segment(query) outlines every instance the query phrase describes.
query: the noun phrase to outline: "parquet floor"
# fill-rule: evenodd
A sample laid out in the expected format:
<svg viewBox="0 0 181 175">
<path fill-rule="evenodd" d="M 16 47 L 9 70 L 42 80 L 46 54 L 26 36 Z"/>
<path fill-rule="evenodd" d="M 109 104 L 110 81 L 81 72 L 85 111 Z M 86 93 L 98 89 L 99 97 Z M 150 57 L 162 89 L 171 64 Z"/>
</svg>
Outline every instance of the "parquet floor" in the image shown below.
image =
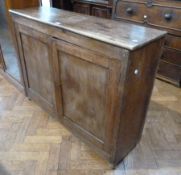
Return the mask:
<svg viewBox="0 0 181 175">
<path fill-rule="evenodd" d="M 105 161 L 99 157 L 83 143 L 75 137 L 57 121 L 50 116 L 35 104 L 18 91 L 1 76 L 0 77 L 0 175 L 181 175 L 181 90 L 173 86 L 157 80 L 156 83 L 145 126 L 143 136 L 140 143 L 137 146 L 121 164 L 114 171 L 110 169 L 110 165 Z"/>
</svg>

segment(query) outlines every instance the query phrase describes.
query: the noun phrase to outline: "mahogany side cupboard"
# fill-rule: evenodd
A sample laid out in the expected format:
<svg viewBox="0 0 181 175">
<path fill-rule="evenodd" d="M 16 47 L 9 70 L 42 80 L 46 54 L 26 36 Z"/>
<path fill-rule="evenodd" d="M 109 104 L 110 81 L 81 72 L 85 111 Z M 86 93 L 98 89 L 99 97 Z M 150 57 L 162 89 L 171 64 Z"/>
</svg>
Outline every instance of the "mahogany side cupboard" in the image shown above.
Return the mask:
<svg viewBox="0 0 181 175">
<path fill-rule="evenodd" d="M 44 8 L 33 8 L 22 10 L 10 10 L 15 26 L 17 42 L 19 50 L 20 62 L 26 93 L 28 97 L 36 102 L 55 117 L 58 117 L 62 123 L 94 149 L 98 153 L 108 160 L 115 166 L 133 149 L 140 139 L 151 94 L 162 46 L 166 32 L 161 31 L 132 24 L 107 20 L 52 8 L 48 9 Z"/>
</svg>

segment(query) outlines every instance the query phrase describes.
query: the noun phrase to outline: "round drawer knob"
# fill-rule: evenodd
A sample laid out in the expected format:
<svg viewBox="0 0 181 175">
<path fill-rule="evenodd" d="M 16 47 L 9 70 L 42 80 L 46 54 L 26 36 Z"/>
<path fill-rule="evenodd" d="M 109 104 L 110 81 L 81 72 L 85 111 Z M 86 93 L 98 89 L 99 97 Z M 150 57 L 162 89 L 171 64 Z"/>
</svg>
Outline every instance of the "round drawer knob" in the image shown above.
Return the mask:
<svg viewBox="0 0 181 175">
<path fill-rule="evenodd" d="M 168 13 L 166 13 L 165 12 L 164 17 L 167 21 L 170 21 L 172 18 L 172 14 Z"/>
<path fill-rule="evenodd" d="M 127 14 L 131 14 L 129 15 L 133 14 L 133 8 L 132 7 L 128 7 L 126 10 Z"/>
</svg>

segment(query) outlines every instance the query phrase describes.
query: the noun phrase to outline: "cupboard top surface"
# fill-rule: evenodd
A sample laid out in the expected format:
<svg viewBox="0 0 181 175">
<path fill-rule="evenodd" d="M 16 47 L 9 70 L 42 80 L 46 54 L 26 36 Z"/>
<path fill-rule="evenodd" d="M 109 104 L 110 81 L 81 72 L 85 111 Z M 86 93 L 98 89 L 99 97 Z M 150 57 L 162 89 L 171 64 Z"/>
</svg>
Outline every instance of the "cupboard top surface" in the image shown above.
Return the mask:
<svg viewBox="0 0 181 175">
<path fill-rule="evenodd" d="M 107 43 L 113 45 L 128 49 L 129 50 L 133 50 L 142 46 L 156 39 L 163 37 L 167 32 L 159 30 L 128 23 L 115 21 L 93 17 L 72 12 L 57 9 L 53 8 L 39 7 L 38 8 L 34 8 L 18 10 L 10 10 L 11 14 L 16 16 L 16 15 L 20 16 L 36 21 L 43 23 L 75 33 Z"/>
</svg>

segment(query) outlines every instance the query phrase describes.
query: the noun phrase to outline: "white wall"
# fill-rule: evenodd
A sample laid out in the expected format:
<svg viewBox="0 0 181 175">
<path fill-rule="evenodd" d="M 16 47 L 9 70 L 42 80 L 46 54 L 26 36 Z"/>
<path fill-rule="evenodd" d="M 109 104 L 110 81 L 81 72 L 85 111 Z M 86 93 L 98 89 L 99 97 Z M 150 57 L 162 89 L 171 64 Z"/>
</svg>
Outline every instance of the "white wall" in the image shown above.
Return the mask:
<svg viewBox="0 0 181 175">
<path fill-rule="evenodd" d="M 42 0 L 42 6 L 49 7 L 50 7 L 50 0 Z"/>
</svg>

